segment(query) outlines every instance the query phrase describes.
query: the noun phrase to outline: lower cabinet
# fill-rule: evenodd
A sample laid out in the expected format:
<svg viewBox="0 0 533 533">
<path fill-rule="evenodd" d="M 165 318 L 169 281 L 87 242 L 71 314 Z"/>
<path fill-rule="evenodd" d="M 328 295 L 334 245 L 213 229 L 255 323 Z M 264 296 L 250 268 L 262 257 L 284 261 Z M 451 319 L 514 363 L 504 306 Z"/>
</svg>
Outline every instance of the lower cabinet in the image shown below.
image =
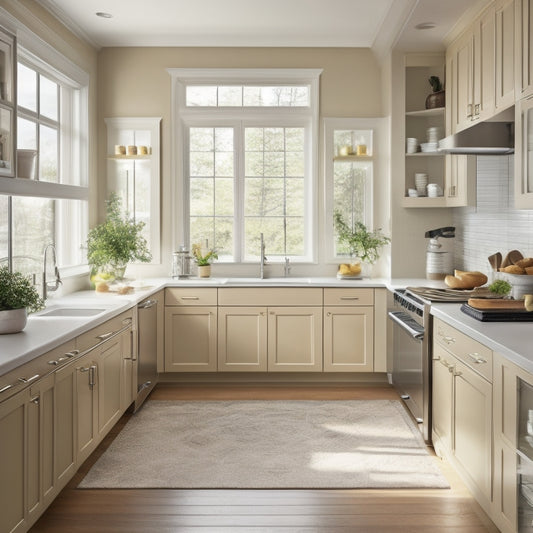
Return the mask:
<svg viewBox="0 0 533 533">
<path fill-rule="evenodd" d="M 437 454 L 447 458 L 459 473 L 472 493 L 486 512 L 490 513 L 492 498 L 492 432 L 492 351 L 444 323 L 436 318 L 435 323 L 433 354 L 433 442 Z"/>
<path fill-rule="evenodd" d="M 267 371 L 267 307 L 219 307 L 218 312 L 218 371 L 229 371 L 262 372 Z"/>
<path fill-rule="evenodd" d="M 211 372 L 217 370 L 217 308 L 208 306 L 188 306 L 180 307 L 166 306 L 165 311 L 165 372 Z"/>
<path fill-rule="evenodd" d="M 300 371 L 307 372 L 319 372 L 323 370 L 322 349 L 322 307 L 274 307 L 268 309 L 268 372 L 274 372 Z"/>
</svg>

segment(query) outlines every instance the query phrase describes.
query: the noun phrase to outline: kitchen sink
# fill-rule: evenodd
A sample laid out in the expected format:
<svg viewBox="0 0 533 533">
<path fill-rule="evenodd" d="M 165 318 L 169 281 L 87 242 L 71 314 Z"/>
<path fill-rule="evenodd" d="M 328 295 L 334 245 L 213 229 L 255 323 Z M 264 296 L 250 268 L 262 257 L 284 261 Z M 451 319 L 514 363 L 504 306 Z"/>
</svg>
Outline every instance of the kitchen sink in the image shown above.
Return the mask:
<svg viewBox="0 0 533 533">
<path fill-rule="evenodd" d="M 32 316 L 39 317 L 86 317 L 95 316 L 107 310 L 104 308 L 90 308 L 68 307 L 56 307 L 54 308 L 46 309 Z"/>
</svg>

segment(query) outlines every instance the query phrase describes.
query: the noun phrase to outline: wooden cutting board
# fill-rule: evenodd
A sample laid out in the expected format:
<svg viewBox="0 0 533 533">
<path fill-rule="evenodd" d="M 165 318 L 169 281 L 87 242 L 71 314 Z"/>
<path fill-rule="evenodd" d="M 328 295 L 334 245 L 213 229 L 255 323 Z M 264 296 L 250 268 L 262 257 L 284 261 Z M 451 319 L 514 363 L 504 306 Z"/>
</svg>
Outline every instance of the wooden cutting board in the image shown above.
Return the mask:
<svg viewBox="0 0 533 533">
<path fill-rule="evenodd" d="M 470 298 L 467 303 L 472 307 L 477 309 L 490 310 L 501 310 L 505 309 L 516 310 L 525 310 L 524 300 L 496 299 Z"/>
</svg>

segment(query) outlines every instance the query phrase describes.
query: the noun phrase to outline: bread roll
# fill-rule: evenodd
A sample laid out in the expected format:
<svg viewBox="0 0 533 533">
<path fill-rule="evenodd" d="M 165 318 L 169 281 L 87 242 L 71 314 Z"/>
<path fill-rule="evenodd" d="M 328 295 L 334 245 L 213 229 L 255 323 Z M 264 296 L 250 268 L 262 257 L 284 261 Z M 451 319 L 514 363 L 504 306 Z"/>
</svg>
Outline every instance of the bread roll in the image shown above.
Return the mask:
<svg viewBox="0 0 533 533">
<path fill-rule="evenodd" d="M 505 272 L 507 273 L 520 275 L 525 273 L 525 269 L 517 265 L 510 265 L 499 269 L 501 272 Z"/>
<path fill-rule="evenodd" d="M 522 268 L 533 267 L 533 258 L 523 258 L 514 264 Z"/>
<path fill-rule="evenodd" d="M 457 289 L 471 289 L 478 287 L 487 283 L 488 279 L 486 275 L 478 271 L 464 271 L 454 270 L 454 276 L 449 275 L 445 277 L 445 282 L 450 288 Z"/>
<path fill-rule="evenodd" d="M 525 273 L 528 275 L 533 275 L 533 266 L 529 266 L 531 267 L 525 267 Z"/>
</svg>

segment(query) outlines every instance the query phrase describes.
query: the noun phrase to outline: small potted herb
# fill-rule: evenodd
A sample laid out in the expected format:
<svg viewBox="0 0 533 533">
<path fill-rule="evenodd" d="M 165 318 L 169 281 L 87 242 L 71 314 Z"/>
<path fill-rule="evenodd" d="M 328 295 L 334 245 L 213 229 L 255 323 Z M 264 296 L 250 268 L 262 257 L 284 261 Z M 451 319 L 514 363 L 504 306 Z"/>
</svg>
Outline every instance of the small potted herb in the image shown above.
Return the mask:
<svg viewBox="0 0 533 533">
<path fill-rule="evenodd" d="M 127 215 L 123 216 L 121 212 L 121 200 L 116 194 L 112 194 L 107 202 L 107 214 L 106 221 L 90 230 L 87 238 L 88 262 L 92 269 L 92 276 L 97 275 L 97 279 L 123 279 L 127 264 L 133 261 L 148 262 L 152 259 L 146 240 L 142 235 L 142 231 L 145 226 L 144 222 L 136 222 Z"/>
<path fill-rule="evenodd" d="M 5 334 L 16 333 L 23 330 L 26 325 L 28 312 L 34 312 L 44 308 L 44 302 L 38 293 L 36 288 L 26 276 L 19 272 L 10 272 L 7 267 L 0 267 L 0 334 Z"/>
<path fill-rule="evenodd" d="M 211 273 L 211 263 L 215 260 L 219 258 L 215 250 L 209 249 L 204 253 L 200 244 L 192 244 L 192 254 L 194 259 L 198 266 L 198 273 L 199 277 L 210 277 Z"/>
<path fill-rule="evenodd" d="M 507 280 L 498 279 L 493 282 L 489 287 L 490 292 L 503 298 L 508 298 L 512 288 L 511 284 Z"/>
<path fill-rule="evenodd" d="M 339 270 L 340 277 L 349 276 L 354 277 L 360 274 L 362 269 L 361 262 L 369 264 L 374 264 L 379 258 L 381 248 L 390 242 L 390 238 L 382 234 L 381 229 L 370 231 L 365 224 L 359 221 L 353 221 L 351 225 L 345 221 L 339 211 L 335 211 L 334 216 L 334 226 L 336 230 L 338 242 L 346 247 L 351 257 L 351 265 L 340 265 Z"/>
</svg>

